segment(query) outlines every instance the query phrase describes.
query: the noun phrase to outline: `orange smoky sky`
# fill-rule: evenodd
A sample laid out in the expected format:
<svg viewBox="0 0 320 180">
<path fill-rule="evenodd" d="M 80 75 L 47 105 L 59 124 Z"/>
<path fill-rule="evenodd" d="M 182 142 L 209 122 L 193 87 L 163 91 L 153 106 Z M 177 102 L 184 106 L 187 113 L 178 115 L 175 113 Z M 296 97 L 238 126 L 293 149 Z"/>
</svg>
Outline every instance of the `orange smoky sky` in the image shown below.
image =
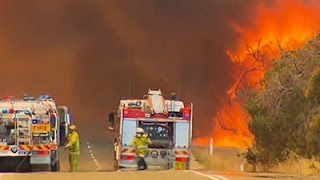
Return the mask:
<svg viewBox="0 0 320 180">
<path fill-rule="evenodd" d="M 0 4 L 0 42 L 1 82 L 0 95 L 12 95 L 21 96 L 25 94 L 35 95 L 42 94 L 51 94 L 59 104 L 65 104 L 70 107 L 75 122 L 88 134 L 93 137 L 99 137 L 105 134 L 94 132 L 105 132 L 107 114 L 116 109 L 119 99 L 129 97 L 141 97 L 147 92 L 148 88 L 161 88 L 166 95 L 173 91 L 179 92 L 179 98 L 195 104 L 195 111 L 194 130 L 195 136 L 204 136 L 212 133 L 215 124 L 213 118 L 222 106 L 228 90 L 232 86 L 234 79 L 234 65 L 226 53 L 226 49 L 234 49 L 238 47 L 236 41 L 240 36 L 230 23 L 235 22 L 240 26 L 250 26 L 252 14 L 250 10 L 258 3 L 254 0 L 241 1 L 209 0 L 164 0 L 160 1 L 152 0 L 112 0 L 108 1 L 96 0 L 30 0 L 26 1 L 14 0 L 2 0 Z"/>
</svg>

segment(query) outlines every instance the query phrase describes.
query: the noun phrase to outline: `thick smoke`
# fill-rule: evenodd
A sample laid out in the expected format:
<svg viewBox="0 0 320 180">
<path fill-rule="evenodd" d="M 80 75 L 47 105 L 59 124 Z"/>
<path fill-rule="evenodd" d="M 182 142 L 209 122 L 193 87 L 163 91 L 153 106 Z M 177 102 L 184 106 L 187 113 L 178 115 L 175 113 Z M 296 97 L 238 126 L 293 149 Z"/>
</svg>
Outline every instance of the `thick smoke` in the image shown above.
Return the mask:
<svg viewBox="0 0 320 180">
<path fill-rule="evenodd" d="M 0 93 L 4 95 L 11 94 L 19 95 L 44 93 L 53 95 L 59 103 L 70 106 L 74 119 L 84 132 L 84 126 L 88 133 L 106 131 L 107 114 L 115 109 L 120 99 L 130 97 L 142 97 L 149 88 L 160 88 L 167 95 L 174 91 L 179 93 L 179 98 L 195 104 L 195 135 L 205 135 L 213 129 L 213 117 L 221 104 L 226 92 L 232 83 L 233 67 L 224 51 L 236 45 L 237 34 L 232 31 L 230 24 L 231 20 L 242 24 L 250 22 L 248 18 L 252 16 L 249 12 L 255 4 L 254 0 L 244 2 L 219 0 L 174 0 L 141 0 L 137 1 L 125 0 L 102 1 L 96 0 L 57 0 L 47 1 L 37 0 L 29 1 L 11 0 L 0 3 L 0 56 L 2 64 L 2 87 Z M 89 134 L 96 137 L 100 135 Z"/>
</svg>

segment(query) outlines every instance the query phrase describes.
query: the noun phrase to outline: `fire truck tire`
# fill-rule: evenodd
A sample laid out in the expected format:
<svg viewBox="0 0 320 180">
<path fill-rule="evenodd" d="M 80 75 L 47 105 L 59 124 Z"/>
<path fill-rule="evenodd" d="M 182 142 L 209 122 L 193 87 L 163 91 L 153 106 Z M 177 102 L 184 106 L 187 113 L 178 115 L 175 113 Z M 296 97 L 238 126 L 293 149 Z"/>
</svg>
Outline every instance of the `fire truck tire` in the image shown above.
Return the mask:
<svg viewBox="0 0 320 180">
<path fill-rule="evenodd" d="M 60 162 L 59 155 L 59 151 L 51 151 L 52 156 L 51 157 L 51 163 L 52 161 L 51 165 L 50 170 L 51 168 L 51 172 L 59 172 L 60 170 Z"/>
<path fill-rule="evenodd" d="M 60 164 L 59 159 L 56 163 L 51 166 L 51 172 L 59 172 L 60 170 Z"/>
<path fill-rule="evenodd" d="M 51 168 L 49 164 L 32 164 L 31 167 L 31 172 L 45 172 L 50 171 Z"/>
<path fill-rule="evenodd" d="M 51 165 L 50 170 L 51 168 L 51 172 L 59 172 L 60 170 L 60 165 L 59 154 L 59 150 L 52 150 L 51 153 L 52 154 L 51 159 L 51 163 L 52 161 Z"/>
<path fill-rule="evenodd" d="M 118 162 L 119 161 L 115 160 L 113 162 L 113 170 L 115 171 L 119 170 Z"/>
</svg>

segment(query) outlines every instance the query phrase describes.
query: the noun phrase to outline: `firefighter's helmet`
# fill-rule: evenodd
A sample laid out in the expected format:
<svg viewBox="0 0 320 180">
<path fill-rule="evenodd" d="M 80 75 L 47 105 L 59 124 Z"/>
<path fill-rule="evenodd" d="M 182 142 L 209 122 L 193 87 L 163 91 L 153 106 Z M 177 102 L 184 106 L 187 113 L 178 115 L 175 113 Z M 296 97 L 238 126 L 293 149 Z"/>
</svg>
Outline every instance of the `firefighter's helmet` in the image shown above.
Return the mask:
<svg viewBox="0 0 320 180">
<path fill-rule="evenodd" d="M 77 129 L 75 125 L 70 125 L 69 128 L 71 130 L 76 130 Z"/>
<path fill-rule="evenodd" d="M 144 132 L 145 131 L 141 128 L 139 126 L 136 130 L 136 133 L 139 134 L 143 134 Z"/>
</svg>

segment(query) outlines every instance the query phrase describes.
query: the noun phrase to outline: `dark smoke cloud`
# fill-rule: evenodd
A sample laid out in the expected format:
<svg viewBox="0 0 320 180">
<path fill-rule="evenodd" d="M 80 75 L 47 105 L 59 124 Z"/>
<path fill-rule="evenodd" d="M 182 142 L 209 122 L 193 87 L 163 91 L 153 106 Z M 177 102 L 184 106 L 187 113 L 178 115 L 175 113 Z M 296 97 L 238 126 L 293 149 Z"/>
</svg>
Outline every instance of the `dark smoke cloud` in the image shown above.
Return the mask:
<svg viewBox="0 0 320 180">
<path fill-rule="evenodd" d="M 195 103 L 195 135 L 207 135 L 212 129 L 213 123 L 212 119 L 221 104 L 221 100 L 232 83 L 232 66 L 224 50 L 232 48 L 236 43 L 237 35 L 232 30 L 229 24 L 231 20 L 243 24 L 248 24 L 250 15 L 250 11 L 255 4 L 254 0 L 243 2 L 232 0 L 227 1 L 223 0 L 142 0 L 136 1 L 124 0 L 104 1 L 92 0 L 46 1 L 38 0 L 30 1 L 10 0 L 0 2 L 0 57 L 3 65 L 1 73 L 2 83 L 1 94 L 28 94 L 50 93 L 61 103 L 69 105 L 78 124 L 89 133 L 96 131 L 106 132 L 106 115 L 115 109 L 120 98 L 127 98 L 129 94 L 133 97 L 141 97 L 150 88 L 161 88 L 165 94 L 169 95 L 172 91 L 179 92 L 181 99 Z M 100 135 L 89 134 L 95 137 Z M 201 128 L 201 132 L 196 130 Z"/>
</svg>

